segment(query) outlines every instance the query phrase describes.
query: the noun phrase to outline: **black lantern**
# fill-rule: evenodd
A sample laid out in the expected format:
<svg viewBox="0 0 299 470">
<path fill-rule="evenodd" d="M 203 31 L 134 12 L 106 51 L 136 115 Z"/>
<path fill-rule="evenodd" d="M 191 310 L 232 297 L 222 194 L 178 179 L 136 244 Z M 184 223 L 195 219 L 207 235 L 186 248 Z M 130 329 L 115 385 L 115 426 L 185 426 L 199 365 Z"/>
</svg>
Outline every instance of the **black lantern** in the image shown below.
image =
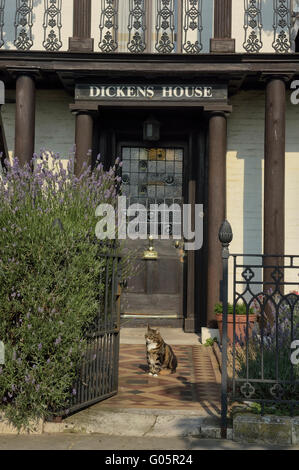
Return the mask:
<svg viewBox="0 0 299 470">
<path fill-rule="evenodd" d="M 146 141 L 158 141 L 160 138 L 160 123 L 155 118 L 151 116 L 144 122 L 143 127 L 143 139 Z"/>
</svg>

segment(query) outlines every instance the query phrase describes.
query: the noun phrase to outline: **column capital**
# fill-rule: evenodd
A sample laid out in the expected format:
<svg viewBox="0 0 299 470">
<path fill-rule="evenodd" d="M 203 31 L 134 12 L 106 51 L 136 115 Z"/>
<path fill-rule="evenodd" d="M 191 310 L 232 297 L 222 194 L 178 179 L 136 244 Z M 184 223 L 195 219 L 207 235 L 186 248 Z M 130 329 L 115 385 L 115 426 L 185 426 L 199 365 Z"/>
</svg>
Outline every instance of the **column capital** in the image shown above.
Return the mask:
<svg viewBox="0 0 299 470">
<path fill-rule="evenodd" d="M 208 120 L 209 120 L 214 117 L 222 117 L 226 119 L 229 117 L 232 111 L 232 109 L 230 110 L 212 110 L 207 112 Z"/>
<path fill-rule="evenodd" d="M 11 77 L 15 80 L 22 76 L 27 76 L 31 78 L 32 80 L 36 81 L 37 78 L 41 78 L 42 76 L 41 71 L 38 69 L 31 69 L 20 67 L 14 67 L 12 68 L 8 68 L 7 70 Z"/>
<path fill-rule="evenodd" d="M 260 80 L 266 83 L 266 84 L 274 80 L 280 80 L 284 82 L 285 83 L 289 82 L 293 77 L 295 75 L 292 73 L 277 72 L 267 73 L 263 72 L 261 75 Z"/>
<path fill-rule="evenodd" d="M 81 109 L 71 110 L 71 114 L 75 116 L 82 115 L 89 115 L 93 117 L 96 113 L 97 110 L 92 110 L 83 108 Z"/>
<path fill-rule="evenodd" d="M 217 116 L 225 117 L 226 119 L 228 112 L 229 111 L 220 110 L 216 110 L 218 111 L 209 111 L 208 114 L 209 118 Z"/>
<path fill-rule="evenodd" d="M 91 102 L 86 102 L 82 103 L 78 102 L 72 103 L 69 106 L 71 113 L 76 115 L 79 113 L 92 114 L 98 112 L 99 106 L 96 102 L 95 102 L 89 101 Z"/>
</svg>

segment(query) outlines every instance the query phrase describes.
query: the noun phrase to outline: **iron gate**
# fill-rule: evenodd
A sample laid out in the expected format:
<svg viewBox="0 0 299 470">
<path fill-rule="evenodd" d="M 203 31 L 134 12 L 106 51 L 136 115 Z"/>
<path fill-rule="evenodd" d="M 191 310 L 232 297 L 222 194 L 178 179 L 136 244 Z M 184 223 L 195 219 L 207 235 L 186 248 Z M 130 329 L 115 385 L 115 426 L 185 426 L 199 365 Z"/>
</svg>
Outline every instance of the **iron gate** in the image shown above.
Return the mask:
<svg viewBox="0 0 299 470">
<path fill-rule="evenodd" d="M 282 413 L 298 414 L 299 408 L 299 294 L 298 290 L 299 256 L 292 255 L 229 254 L 229 245 L 232 239 L 232 232 L 229 224 L 226 220 L 222 225 L 219 234 L 219 238 L 222 245 L 223 278 L 222 285 L 223 317 L 222 356 L 222 436 L 226 437 L 228 406 L 230 402 L 245 402 L 254 403 L 255 412 L 262 414 L 271 413 L 278 407 Z M 228 304 L 228 266 L 229 258 L 233 265 L 233 282 L 232 305 Z M 229 311 L 232 315 L 232 334 L 228 334 Z M 243 324 L 239 314 L 243 313 Z"/>
<path fill-rule="evenodd" d="M 121 259 L 118 255 L 112 254 L 110 255 L 102 255 L 103 265 L 101 276 L 99 280 L 99 285 L 102 286 L 102 290 L 99 294 L 99 309 L 97 317 L 93 323 L 88 329 L 85 334 L 87 341 L 86 350 L 79 368 L 74 390 L 66 414 L 74 412 L 103 400 L 116 394 L 118 390 L 119 343 L 120 329 L 120 311 L 119 304 L 120 297 L 119 276 Z"/>
</svg>

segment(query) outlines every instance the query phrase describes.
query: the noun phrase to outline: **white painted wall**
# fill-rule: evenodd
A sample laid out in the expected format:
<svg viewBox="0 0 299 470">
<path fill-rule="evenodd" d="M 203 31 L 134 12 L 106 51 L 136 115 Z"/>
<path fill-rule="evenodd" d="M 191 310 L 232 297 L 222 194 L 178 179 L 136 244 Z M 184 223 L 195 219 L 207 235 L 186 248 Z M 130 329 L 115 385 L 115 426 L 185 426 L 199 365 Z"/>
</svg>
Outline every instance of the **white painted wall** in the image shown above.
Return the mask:
<svg viewBox="0 0 299 470">
<path fill-rule="evenodd" d="M 45 50 L 43 46 L 44 36 L 44 31 L 43 27 L 44 19 L 44 0 L 34 0 L 33 5 L 33 25 L 32 29 L 33 45 L 30 50 L 35 51 Z M 3 49 L 12 50 L 17 50 L 14 44 L 15 36 L 15 28 L 14 24 L 15 20 L 16 2 L 15 0 L 6 0 L 6 3 L 4 13 L 4 33 L 3 37 L 4 41 Z M 61 23 L 62 21 L 61 36 L 62 46 L 59 51 L 68 51 L 68 40 L 73 34 L 73 0 L 62 0 L 61 13 Z M 56 28 L 54 28 L 55 32 Z"/>
<path fill-rule="evenodd" d="M 209 0 L 203 0 L 202 17 L 202 22 L 203 26 L 202 37 L 203 53 L 209 53 L 210 43 L 210 39 L 213 34 L 213 1 Z M 129 0 L 119 0 L 119 17 L 118 21 L 119 25 L 118 34 L 118 39 L 119 47 L 118 52 L 127 52 L 128 32 L 129 8 Z M 100 16 L 101 0 L 92 0 L 92 8 L 91 35 L 94 39 L 94 50 L 100 52 L 99 44 L 100 38 L 100 31 L 99 27 L 100 21 Z M 151 51 L 153 53 L 158 53 L 155 49 L 155 44 L 157 39 L 155 25 L 156 27 L 157 5 L 156 1 L 152 0 L 153 5 L 151 22 L 152 20 Z M 198 34 L 189 30 L 187 39 L 193 41 L 198 39 Z"/>
<path fill-rule="evenodd" d="M 228 120 L 227 184 L 227 217 L 232 226 L 234 238 L 231 244 L 231 253 L 261 253 L 263 249 L 263 191 L 264 169 L 264 104 L 265 96 L 264 91 L 242 91 L 230 100 L 234 110 Z M 285 184 L 286 188 L 285 199 L 285 231 L 286 239 L 285 250 L 286 254 L 299 254 L 299 212 L 298 208 L 299 196 L 299 134 L 298 130 L 299 122 L 299 107 L 291 104 L 288 91 L 287 95 L 286 130 L 286 177 Z M 299 283 L 298 272 L 289 269 L 286 273 L 286 280 Z M 232 276 L 232 266 L 230 266 L 230 276 Z M 233 294 L 230 290 L 230 299 Z"/>
<path fill-rule="evenodd" d="M 69 109 L 69 105 L 73 100 L 67 93 L 62 90 L 38 90 L 36 93 L 36 127 L 35 150 L 38 153 L 45 148 L 54 152 L 59 152 L 62 157 L 68 157 L 73 149 L 75 138 L 75 118 L 71 113 Z M 2 108 L 2 114 L 8 148 L 11 157 L 14 151 L 15 115 L 15 104 L 5 104 Z M 14 98 L 14 93 L 8 93 L 8 97 Z"/>
<path fill-rule="evenodd" d="M 262 32 L 262 40 L 263 46 L 260 52 L 263 53 L 274 53 L 275 51 L 272 46 L 274 38 L 273 25 L 273 0 L 261 0 L 262 23 L 263 27 Z M 247 53 L 246 52 L 243 46 L 245 34 L 244 29 L 244 0 L 232 0 L 232 36 L 236 41 L 236 52 L 239 53 Z M 298 30 L 299 24 L 295 24 L 292 29 L 291 34 L 291 39 L 294 40 Z M 299 11 L 299 4 L 298 0 L 293 0 L 293 7 L 294 11 Z M 294 44 L 291 45 L 290 53 L 294 48 Z"/>
</svg>

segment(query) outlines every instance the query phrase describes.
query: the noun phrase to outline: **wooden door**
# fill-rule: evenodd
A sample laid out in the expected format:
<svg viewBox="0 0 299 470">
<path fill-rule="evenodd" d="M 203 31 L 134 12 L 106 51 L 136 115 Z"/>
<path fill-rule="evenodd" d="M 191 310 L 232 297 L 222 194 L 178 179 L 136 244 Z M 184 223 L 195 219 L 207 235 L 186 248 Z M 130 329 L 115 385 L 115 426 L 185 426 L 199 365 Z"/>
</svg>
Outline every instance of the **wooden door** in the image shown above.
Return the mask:
<svg viewBox="0 0 299 470">
<path fill-rule="evenodd" d="M 135 253 L 134 267 L 137 272 L 128 279 L 128 284 L 122 295 L 121 312 L 123 316 L 142 318 L 156 317 L 163 318 L 183 318 L 184 267 L 185 255 L 183 248 L 183 240 L 174 236 L 177 232 L 178 214 L 170 213 L 169 223 L 165 224 L 159 218 L 158 231 L 158 238 L 151 241 L 147 238 L 142 240 L 125 240 L 125 248 Z M 176 208 L 181 208 L 183 203 L 183 189 L 184 161 L 185 147 L 181 145 L 168 145 L 156 147 L 132 146 L 125 144 L 121 146 L 123 193 L 127 198 L 127 205 L 138 203 L 146 207 L 148 234 L 150 230 L 150 224 L 153 214 L 151 210 L 151 204 L 165 204 L 169 207 L 174 203 Z M 163 239 L 164 233 L 169 233 L 169 239 Z"/>
</svg>

